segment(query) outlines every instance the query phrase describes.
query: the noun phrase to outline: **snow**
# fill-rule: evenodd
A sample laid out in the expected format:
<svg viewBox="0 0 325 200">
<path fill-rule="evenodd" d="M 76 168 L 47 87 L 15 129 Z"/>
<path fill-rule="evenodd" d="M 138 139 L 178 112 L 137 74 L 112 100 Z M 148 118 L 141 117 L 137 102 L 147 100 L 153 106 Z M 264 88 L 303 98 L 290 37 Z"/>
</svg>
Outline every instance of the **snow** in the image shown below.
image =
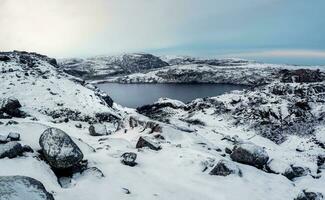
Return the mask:
<svg viewBox="0 0 325 200">
<path fill-rule="evenodd" d="M 48 80 L 35 75 L 24 77 L 21 65 L 16 62 L 0 63 L 0 68 L 13 68 L 14 72 L 1 73 L 0 92 L 3 97 L 16 97 L 22 105 L 22 109 L 32 116 L 23 119 L 13 118 L 19 124 L 11 125 L 5 125 L 10 119 L 0 119 L 4 123 L 0 125 L 1 135 L 6 135 L 10 132 L 20 133 L 21 144 L 31 146 L 35 151 L 13 159 L 4 158 L 0 160 L 0 176 L 19 175 L 29 176 L 42 182 L 48 191 L 53 193 L 56 200 L 67 200 L 72 199 L 85 200 L 94 199 L 99 200 L 116 199 L 153 200 L 177 200 L 184 199 L 195 200 L 199 199 L 212 200 L 241 200 L 245 199 L 256 200 L 288 200 L 293 199 L 304 189 L 325 193 L 324 169 L 317 175 L 317 156 L 325 150 L 311 142 L 313 136 L 303 137 L 293 135 L 288 137 L 286 141 L 281 144 L 277 144 L 257 134 L 253 129 L 249 129 L 249 124 L 235 126 L 228 120 L 229 116 L 216 113 L 210 108 L 189 113 L 185 111 L 173 109 L 174 114 L 170 118 L 169 123 L 158 122 L 139 114 L 134 109 L 124 108 L 115 104 L 113 108 L 108 107 L 95 93 L 94 89 L 90 84 L 86 87 L 73 81 L 70 76 L 58 72 L 45 61 L 40 60 L 39 69 L 48 75 Z M 100 178 L 91 174 L 83 175 L 73 178 L 71 186 L 67 188 L 61 188 L 54 173 L 46 162 L 39 159 L 39 136 L 49 127 L 59 128 L 68 134 L 79 147 L 88 161 L 90 167 L 96 167 L 102 171 L 105 177 Z M 58 123 L 45 112 L 56 111 L 60 108 L 57 103 L 63 103 L 62 108 L 67 108 L 78 111 L 83 115 L 94 116 L 99 112 L 109 112 L 122 118 L 120 128 L 110 135 L 94 137 L 89 134 L 89 123 L 78 119 Z M 269 173 L 248 165 L 233 162 L 228 154 L 224 153 L 225 148 L 233 149 L 234 143 L 224 138 L 234 138 L 238 141 L 244 141 L 245 148 L 257 154 L 268 154 L 270 158 L 270 167 L 279 174 Z M 242 172 L 243 176 L 212 176 L 208 174 L 214 165 L 222 159 L 228 162 L 232 167 L 237 166 Z M 321 176 L 315 180 L 311 175 L 298 178 L 293 182 L 281 175 L 291 164 L 307 167 L 311 170 L 311 174 Z M 158 134 L 162 135 L 166 139 L 159 142 L 162 148 L 159 152 L 144 148 L 139 150 L 135 148 L 138 138 L 142 136 L 151 138 Z M 161 133 L 150 133 L 140 125 L 134 128 L 129 127 L 130 116 L 143 121 L 154 121 L 163 127 Z M 240 68 L 249 74 L 254 76 L 254 69 L 262 67 L 266 68 L 264 76 L 269 76 L 268 65 L 251 64 L 251 67 L 230 68 L 225 74 L 230 75 Z M 125 152 L 137 153 L 137 166 L 131 167 L 121 164 L 120 157 Z M 230 106 L 233 99 L 243 99 L 243 104 L 247 103 L 239 91 L 229 94 L 211 98 L 223 101 Z M 171 103 L 179 107 L 184 107 L 184 102 L 168 99 L 160 99 L 157 103 Z M 283 100 L 280 105 L 280 110 L 273 111 L 287 117 L 287 101 Z M 316 137 L 320 141 L 324 141 L 324 126 L 320 125 L 317 130 Z M 180 119 L 198 119 L 204 122 L 205 126 L 188 123 Z M 195 69 L 196 65 L 179 66 L 179 70 L 186 70 Z M 204 66 L 199 69 L 205 71 L 214 70 L 211 66 Z M 208 170 L 202 172 L 202 163 L 207 163 Z M 155 78 L 157 72 L 148 72 L 148 76 Z M 270 104 L 266 104 L 262 109 L 274 109 Z M 277 97 L 270 97 L 270 101 L 277 101 Z M 78 129 L 75 125 L 80 123 L 83 127 Z M 126 195 L 124 188 L 128 189 L 131 193 Z M 249 143 L 254 143 L 262 148 L 257 148 Z M 114 123 L 103 123 L 108 127 Z M 219 67 L 220 72 L 227 69 Z M 32 117 L 36 117 L 39 121 L 34 121 Z M 159 71 L 172 69 L 168 67 Z M 296 151 L 297 147 L 304 151 Z M 200 98 L 194 102 L 201 102 Z"/>
</svg>

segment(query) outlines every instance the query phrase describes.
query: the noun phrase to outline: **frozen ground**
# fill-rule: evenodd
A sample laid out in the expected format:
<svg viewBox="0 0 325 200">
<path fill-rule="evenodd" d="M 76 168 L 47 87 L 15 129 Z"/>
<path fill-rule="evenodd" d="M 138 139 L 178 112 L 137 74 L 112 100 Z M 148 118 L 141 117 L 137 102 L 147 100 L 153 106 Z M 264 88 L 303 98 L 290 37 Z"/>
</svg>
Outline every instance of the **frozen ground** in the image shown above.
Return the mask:
<svg viewBox="0 0 325 200">
<path fill-rule="evenodd" d="M 321 122 L 315 126 L 315 131 L 312 135 L 288 134 L 285 141 L 278 144 L 264 137 L 246 123 L 234 125 L 232 115 L 215 112 L 221 107 L 209 107 L 201 109 L 184 109 L 187 105 L 178 101 L 162 99 L 156 105 L 169 104 L 164 110 L 151 115 L 158 117 L 153 119 L 138 113 L 136 110 L 122 107 L 115 103 L 112 108 L 105 101 L 99 91 L 62 72 L 46 57 L 23 53 L 9 53 L 10 61 L 0 61 L 1 74 L 0 79 L 0 91 L 2 99 L 12 97 L 17 98 L 23 107 L 19 108 L 30 116 L 22 118 L 0 119 L 0 135 L 6 135 L 10 132 L 20 133 L 20 144 L 28 145 L 34 150 L 12 159 L 6 158 L 0 159 L 0 176 L 22 175 L 31 177 L 40 181 L 56 200 L 65 200 L 76 199 L 80 200 L 135 199 L 148 200 L 197 199 L 218 200 L 294 200 L 302 190 L 325 193 L 325 176 L 322 163 L 317 165 L 320 156 L 324 156 L 324 126 Z M 40 153 L 39 136 L 49 127 L 56 127 L 67 133 L 79 147 L 88 161 L 88 170 L 95 166 L 103 173 L 104 177 L 95 171 L 79 174 L 74 174 L 69 185 L 65 188 L 61 187 L 54 172 L 47 162 L 41 159 Z M 233 161 L 228 150 L 243 142 L 250 142 L 264 148 L 269 157 L 268 163 L 261 169 Z M 242 175 L 217 176 L 208 174 L 220 159 L 226 159 L 241 170 Z M 91 123 L 101 123 L 117 130 L 111 135 L 91 136 L 88 129 Z M 148 136 L 161 145 L 162 150 L 156 151 L 146 148 L 137 149 L 136 145 L 140 136 Z M 292 165 L 310 169 L 305 174 L 290 180 L 283 175 Z M 121 163 L 121 155 L 126 152 L 137 153 L 136 166 L 130 167 Z M 231 104 L 232 100 L 240 98 L 246 99 L 241 92 L 217 97 L 218 100 Z M 318 113 L 324 112 L 324 102 L 313 103 L 313 110 L 321 109 Z M 25 55 L 34 65 L 20 61 Z M 108 118 L 98 117 L 98 113 L 107 113 Z M 244 107 L 233 105 L 234 109 Z M 13 120 L 18 123 L 7 123 Z M 197 123 L 197 119 L 204 123 Z M 205 105 L 204 100 L 201 105 Z"/>
</svg>

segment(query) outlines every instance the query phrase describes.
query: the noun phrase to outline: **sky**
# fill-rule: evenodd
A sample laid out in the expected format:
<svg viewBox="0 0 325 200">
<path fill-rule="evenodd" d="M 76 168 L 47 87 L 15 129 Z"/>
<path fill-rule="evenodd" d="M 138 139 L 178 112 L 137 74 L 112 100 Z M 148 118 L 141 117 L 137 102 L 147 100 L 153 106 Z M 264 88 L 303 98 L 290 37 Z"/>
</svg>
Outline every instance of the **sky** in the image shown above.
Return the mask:
<svg viewBox="0 0 325 200">
<path fill-rule="evenodd" d="M 106 55 L 136 52 L 146 52 L 161 55 L 187 55 L 207 57 L 230 57 L 243 58 L 267 62 L 299 64 L 308 64 L 325 65 L 325 0 L 319 0 L 162 0 L 0 0 L 0 51 L 23 50 L 37 52 L 58 58 L 69 57 L 85 57 L 97 55 Z"/>
</svg>

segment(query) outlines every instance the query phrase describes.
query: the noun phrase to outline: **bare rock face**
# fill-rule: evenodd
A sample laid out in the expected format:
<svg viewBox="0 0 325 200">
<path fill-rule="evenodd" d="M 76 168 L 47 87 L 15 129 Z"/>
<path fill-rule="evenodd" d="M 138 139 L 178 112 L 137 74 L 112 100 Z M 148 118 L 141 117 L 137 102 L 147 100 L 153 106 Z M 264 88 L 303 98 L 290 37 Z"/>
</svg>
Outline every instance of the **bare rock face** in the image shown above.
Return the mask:
<svg viewBox="0 0 325 200">
<path fill-rule="evenodd" d="M 39 140 L 39 143 L 42 149 L 42 151 L 46 160 L 53 168 L 62 169 L 68 168 L 72 167 L 80 162 L 83 158 L 83 154 L 79 148 L 66 133 L 59 129 L 53 128 L 49 128 L 44 131 Z"/>
<path fill-rule="evenodd" d="M 257 167 L 258 168 L 262 168 L 266 164 L 269 159 L 269 157 L 267 153 L 263 148 L 252 143 L 242 143 L 235 146 L 230 156 L 232 160 L 241 163 Z"/>
<path fill-rule="evenodd" d="M 217 164 L 211 171 L 209 174 L 211 175 L 226 176 L 230 175 L 231 174 L 237 174 L 238 176 L 242 176 L 242 172 L 241 171 L 237 165 L 227 160 L 220 160 Z"/>
<path fill-rule="evenodd" d="M 13 200 L 11 199 L 18 200 L 54 200 L 53 196 L 47 191 L 42 183 L 32 178 L 24 176 L 1 176 L 0 179 L 0 199 L 7 200 Z"/>
<path fill-rule="evenodd" d="M 161 146 L 158 144 L 152 141 L 151 140 L 150 138 L 146 137 L 140 137 L 136 145 L 136 148 L 140 148 L 147 147 L 151 149 L 151 150 L 155 150 L 156 151 L 161 150 Z"/>
</svg>

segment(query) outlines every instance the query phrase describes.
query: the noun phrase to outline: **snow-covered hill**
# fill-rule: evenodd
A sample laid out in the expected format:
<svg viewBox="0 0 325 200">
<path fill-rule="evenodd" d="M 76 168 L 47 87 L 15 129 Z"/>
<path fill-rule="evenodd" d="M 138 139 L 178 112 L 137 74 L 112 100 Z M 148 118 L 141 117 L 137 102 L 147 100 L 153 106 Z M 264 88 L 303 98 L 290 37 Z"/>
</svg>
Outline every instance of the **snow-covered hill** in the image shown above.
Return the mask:
<svg viewBox="0 0 325 200">
<path fill-rule="evenodd" d="M 125 54 L 117 56 L 99 56 L 86 59 L 64 59 L 59 61 L 60 64 L 65 72 L 75 76 L 81 77 L 85 79 L 101 79 L 109 76 L 124 75 L 152 69 L 157 68 L 163 67 L 168 65 L 168 63 L 163 61 L 159 58 L 150 54 L 143 54 L 140 53 L 136 54 Z"/>
<path fill-rule="evenodd" d="M 19 52 L 7 52 L 0 55 L 0 200 L 45 199 L 65 200 L 76 199 L 80 200 L 133 199 L 150 200 L 154 199 L 169 200 L 177 199 L 238 200 L 248 199 L 255 200 L 311 200 L 322 199 L 325 192 L 325 155 L 324 122 L 325 98 L 324 73 L 314 70 L 274 70 L 265 65 L 262 71 L 254 71 L 255 67 L 242 67 L 247 64 L 233 64 L 228 68 L 206 64 L 181 64 L 180 69 L 202 70 L 196 66 L 203 65 L 202 69 L 214 74 L 213 68 L 218 68 L 229 78 L 241 68 L 250 75 L 250 83 L 258 83 L 262 80 L 269 84 L 247 91 L 235 92 L 217 97 L 196 100 L 188 104 L 168 99 L 162 99 L 153 105 L 148 105 L 136 110 L 123 107 L 115 103 L 105 94 L 92 85 L 65 73 L 57 64 L 55 60 L 35 53 Z M 177 70 L 174 65 L 153 71 L 161 71 L 171 69 Z"/>
</svg>

